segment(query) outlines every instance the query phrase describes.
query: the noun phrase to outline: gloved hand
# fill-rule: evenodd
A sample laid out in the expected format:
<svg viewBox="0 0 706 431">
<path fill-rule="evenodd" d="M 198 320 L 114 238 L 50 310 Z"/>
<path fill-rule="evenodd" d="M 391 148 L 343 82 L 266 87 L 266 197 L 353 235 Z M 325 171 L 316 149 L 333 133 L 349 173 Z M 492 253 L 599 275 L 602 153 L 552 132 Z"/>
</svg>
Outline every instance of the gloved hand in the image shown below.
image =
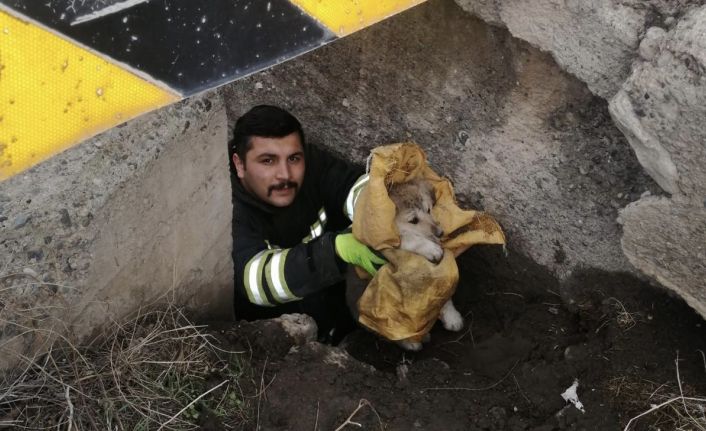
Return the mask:
<svg viewBox="0 0 706 431">
<path fill-rule="evenodd" d="M 335 241 L 335 246 L 336 252 L 341 259 L 347 263 L 359 266 L 368 272 L 373 277 L 377 271 L 374 265 L 381 265 L 388 262 L 377 255 L 366 246 L 355 238 L 352 233 L 344 233 L 336 236 Z"/>
</svg>

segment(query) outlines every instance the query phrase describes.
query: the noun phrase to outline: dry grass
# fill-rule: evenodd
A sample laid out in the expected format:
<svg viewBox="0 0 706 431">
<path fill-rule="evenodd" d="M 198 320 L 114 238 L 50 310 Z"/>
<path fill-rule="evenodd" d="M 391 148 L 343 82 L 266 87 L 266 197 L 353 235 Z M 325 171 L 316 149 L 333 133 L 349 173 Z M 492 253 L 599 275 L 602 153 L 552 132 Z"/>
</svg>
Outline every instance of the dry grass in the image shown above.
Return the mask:
<svg viewBox="0 0 706 431">
<path fill-rule="evenodd" d="M 352 420 L 356 415 L 362 408 L 367 406 L 373 411 L 377 418 L 380 429 L 382 431 L 383 427 L 382 421 L 378 413 L 373 406 L 368 400 L 364 399 L 360 399 L 358 405 L 355 409 L 343 423 L 334 430 L 336 431 L 340 431 L 349 425 L 355 426 L 361 429 L 363 425 L 361 423 L 355 422 Z M 317 414 L 318 416 L 318 409 Z M 316 431 L 316 424 L 315 429 Z"/>
<path fill-rule="evenodd" d="M 638 321 L 642 320 L 642 315 L 638 312 L 632 312 L 628 311 L 622 302 L 616 298 L 611 297 L 606 300 L 612 307 L 611 311 L 602 317 L 603 323 L 594 331 L 597 333 L 610 322 L 614 320 L 619 328 L 624 331 L 628 331 L 636 325 Z"/>
<path fill-rule="evenodd" d="M 612 379 L 607 387 L 626 411 L 638 411 L 642 412 L 629 420 L 623 431 L 635 430 L 638 423 L 642 426 L 638 429 L 686 431 L 706 431 L 706 398 L 695 396 L 693 389 L 682 384 L 677 360 L 675 360 L 677 383 L 659 383 L 633 377 L 621 377 Z"/>
<path fill-rule="evenodd" d="M 106 335 L 90 346 L 76 346 L 59 336 L 46 353 L 33 357 L 21 356 L 22 365 L 0 379 L 0 429 L 6 427 L 14 429 L 111 430 L 191 430 L 197 428 L 204 415 L 221 419 L 225 428 L 238 427 L 252 419 L 254 398 L 245 396 L 242 384 L 252 385 L 252 374 L 242 354 L 223 350 L 216 346 L 214 338 L 202 327 L 192 324 L 180 308 L 168 305 L 163 309 L 142 313 L 124 323 L 113 323 Z"/>
</svg>

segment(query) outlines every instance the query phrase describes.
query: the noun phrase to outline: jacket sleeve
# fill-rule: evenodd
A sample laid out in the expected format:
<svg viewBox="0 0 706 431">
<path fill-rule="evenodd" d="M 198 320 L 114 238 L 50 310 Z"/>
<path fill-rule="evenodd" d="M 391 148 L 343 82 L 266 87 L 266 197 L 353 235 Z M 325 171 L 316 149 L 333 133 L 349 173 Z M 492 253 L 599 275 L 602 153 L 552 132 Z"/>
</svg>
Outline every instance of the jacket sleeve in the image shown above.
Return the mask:
<svg viewBox="0 0 706 431">
<path fill-rule="evenodd" d="M 360 192 L 367 183 L 368 176 L 361 167 L 335 157 L 311 145 L 307 161 L 308 165 L 317 166 L 312 170 L 318 177 L 311 179 L 320 185 L 320 193 L 329 218 L 328 223 L 335 229 L 343 229 L 351 225 L 355 203 Z"/>
<path fill-rule="evenodd" d="M 259 234 L 257 229 L 242 221 L 235 220 L 235 233 L 239 246 L 234 250 L 236 294 L 251 303 L 262 306 L 274 306 L 288 302 L 298 300 L 337 283 L 343 280 L 346 266 L 336 255 L 334 242 L 336 233 L 326 232 L 316 239 L 285 249 L 273 247 Z"/>
</svg>

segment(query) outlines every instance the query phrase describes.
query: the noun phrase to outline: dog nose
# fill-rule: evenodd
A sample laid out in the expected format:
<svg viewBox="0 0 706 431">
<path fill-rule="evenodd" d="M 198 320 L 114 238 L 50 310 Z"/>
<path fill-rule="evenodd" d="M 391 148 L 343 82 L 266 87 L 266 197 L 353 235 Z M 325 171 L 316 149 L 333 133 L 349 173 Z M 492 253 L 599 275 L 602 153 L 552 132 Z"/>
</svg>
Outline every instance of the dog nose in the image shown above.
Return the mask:
<svg viewBox="0 0 706 431">
<path fill-rule="evenodd" d="M 434 234 L 435 234 L 437 238 L 441 238 L 442 237 L 444 233 L 442 229 L 440 227 L 436 227 L 435 230 Z"/>
</svg>

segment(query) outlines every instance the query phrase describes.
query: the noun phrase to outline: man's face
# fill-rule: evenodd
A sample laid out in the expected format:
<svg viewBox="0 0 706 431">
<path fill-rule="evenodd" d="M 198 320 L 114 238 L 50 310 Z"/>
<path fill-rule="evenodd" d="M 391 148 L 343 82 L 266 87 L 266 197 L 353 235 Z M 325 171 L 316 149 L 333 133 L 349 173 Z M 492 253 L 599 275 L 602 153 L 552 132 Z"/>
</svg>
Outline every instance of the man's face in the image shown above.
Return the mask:
<svg viewBox="0 0 706 431">
<path fill-rule="evenodd" d="M 251 137 L 251 149 L 247 151 L 245 163 L 234 153 L 233 161 L 239 178 L 245 189 L 264 202 L 277 207 L 286 207 L 292 203 L 303 181 L 305 169 L 304 154 L 299 134 L 295 132 L 284 137 L 279 138 L 255 136 Z"/>
</svg>

